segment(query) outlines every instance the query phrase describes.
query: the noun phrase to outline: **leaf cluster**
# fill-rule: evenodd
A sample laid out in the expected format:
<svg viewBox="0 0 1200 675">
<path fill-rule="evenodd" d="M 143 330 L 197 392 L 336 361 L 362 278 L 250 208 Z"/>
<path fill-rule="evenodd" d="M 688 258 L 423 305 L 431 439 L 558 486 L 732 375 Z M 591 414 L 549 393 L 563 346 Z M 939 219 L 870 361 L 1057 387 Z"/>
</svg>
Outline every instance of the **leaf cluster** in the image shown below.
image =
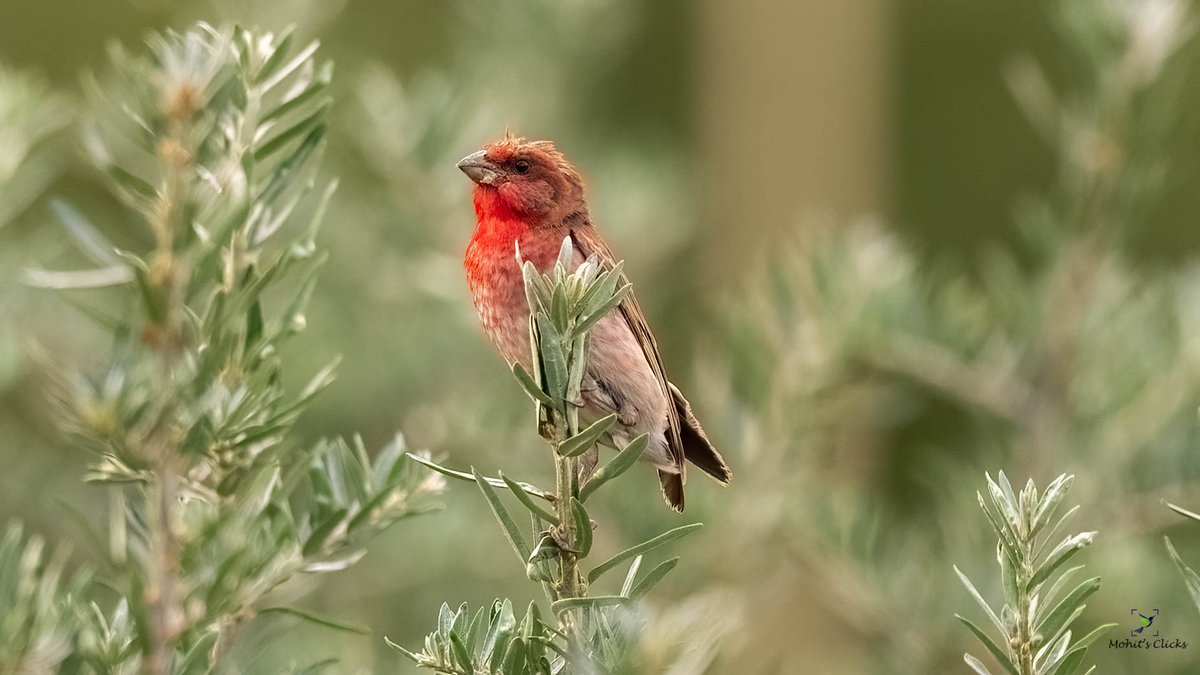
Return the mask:
<svg viewBox="0 0 1200 675">
<path fill-rule="evenodd" d="M 97 457 L 86 479 L 114 490 L 114 506 L 106 532 L 94 536 L 105 556 L 105 584 L 117 593 L 116 603 L 96 603 L 86 612 L 90 660 L 98 671 L 137 667 L 163 646 L 172 653 L 170 672 L 209 672 L 232 626 L 266 610 L 310 619 L 310 612 L 264 605 L 274 589 L 298 574 L 341 571 L 361 558 L 370 539 L 397 521 L 429 510 L 442 482 L 418 470 L 399 436 L 372 459 L 359 438 L 322 440 L 311 446 L 293 439 L 292 427 L 318 394 L 333 382 L 336 359 L 295 392 L 286 377 L 281 347 L 306 327 L 305 311 L 324 257 L 316 245 L 317 228 L 337 184 L 318 180 L 333 66 L 317 58 L 318 43 L 298 43 L 293 33 L 273 34 L 198 24 L 189 31 L 151 36 L 147 55 L 112 47 L 109 70 L 88 80 L 91 108 L 84 131 L 88 153 L 131 213 L 126 223 L 98 226 L 69 204 L 56 203 L 55 211 L 91 269 L 59 271 L 31 268 L 25 278 L 33 285 L 54 289 L 112 333 L 112 356 L 95 371 L 69 374 L 59 392 L 64 427 Z M 121 312 L 109 312 L 99 293 L 107 293 Z"/>
<path fill-rule="evenodd" d="M 553 630 L 543 622 L 536 603 L 531 603 L 524 618 L 517 624 L 511 602 L 507 600 L 495 600 L 490 607 L 478 609 L 472 616 L 465 602 L 454 612 L 446 603 L 441 606 L 436 631 L 427 636 L 423 650 L 415 654 L 388 640 L 388 645 L 421 667 L 456 675 L 547 675 L 561 671 L 562 656 L 556 653 L 558 647 L 549 640 Z"/>
<path fill-rule="evenodd" d="M 998 642 L 967 618 L 957 616 L 1007 672 L 1013 675 L 1070 675 L 1092 671 L 1082 669 L 1087 647 L 1114 624 L 1103 625 L 1073 642 L 1070 626 L 1084 611 L 1086 599 L 1100 588 L 1099 577 L 1088 579 L 1067 590 L 1082 565 L 1059 572 L 1060 568 L 1079 551 L 1092 543 L 1097 533 L 1088 532 L 1067 536 L 1054 545 L 1050 545 L 1061 526 L 1079 507 L 1074 507 L 1055 520 L 1055 515 L 1074 480 L 1073 476 L 1059 475 L 1041 495 L 1031 479 L 1019 493 L 1015 493 L 1004 473 L 1000 471 L 996 481 L 988 475 L 988 498 L 977 492 L 978 501 L 997 537 L 997 560 L 1000 566 L 1004 592 L 1004 603 L 999 613 L 995 612 L 967 577 L 955 566 L 955 572 L 1002 637 Z M 990 672 L 977 657 L 965 654 L 964 659 L 979 675 L 986 675 Z"/>
</svg>

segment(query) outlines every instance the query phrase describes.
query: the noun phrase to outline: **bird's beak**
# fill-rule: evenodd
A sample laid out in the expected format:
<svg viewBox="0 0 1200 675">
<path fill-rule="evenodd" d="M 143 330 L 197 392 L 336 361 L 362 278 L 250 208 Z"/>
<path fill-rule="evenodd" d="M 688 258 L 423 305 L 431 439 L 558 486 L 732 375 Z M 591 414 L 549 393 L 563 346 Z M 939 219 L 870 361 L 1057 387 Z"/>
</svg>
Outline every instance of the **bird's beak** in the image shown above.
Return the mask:
<svg viewBox="0 0 1200 675">
<path fill-rule="evenodd" d="M 496 165 L 487 160 L 485 151 L 479 151 L 465 157 L 457 163 L 457 167 L 473 181 L 478 184 L 485 185 L 493 185 L 499 177 L 499 171 Z"/>
</svg>

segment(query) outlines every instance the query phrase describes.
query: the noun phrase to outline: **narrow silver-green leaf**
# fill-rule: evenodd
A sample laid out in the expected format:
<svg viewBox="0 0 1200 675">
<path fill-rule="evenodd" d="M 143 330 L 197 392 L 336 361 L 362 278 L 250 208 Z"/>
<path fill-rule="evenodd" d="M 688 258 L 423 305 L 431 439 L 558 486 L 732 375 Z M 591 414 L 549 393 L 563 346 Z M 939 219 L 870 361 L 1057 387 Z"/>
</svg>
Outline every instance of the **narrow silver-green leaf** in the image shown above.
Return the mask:
<svg viewBox="0 0 1200 675">
<path fill-rule="evenodd" d="M 613 413 L 601 418 L 584 429 L 574 436 L 563 441 L 558 448 L 558 455 L 565 457 L 573 457 L 581 454 L 589 449 L 606 433 L 613 427 L 617 420 L 617 414 Z"/>
<path fill-rule="evenodd" d="M 1039 503 L 1034 513 L 1032 534 L 1036 535 L 1042 529 L 1046 526 L 1066 495 L 1070 490 L 1074 481 L 1074 476 L 1063 474 L 1058 477 L 1048 486 Z"/>
<path fill-rule="evenodd" d="M 453 653 L 455 661 L 468 673 L 474 672 L 475 668 L 470 654 L 467 648 L 458 634 L 453 631 L 449 633 L 449 640 Z"/>
<path fill-rule="evenodd" d="M 546 314 L 539 312 L 535 318 L 541 350 L 541 358 L 546 380 L 545 385 L 551 396 L 556 399 L 561 399 L 565 396 L 569 375 L 563 336 L 560 335 L 550 319 Z"/>
<path fill-rule="evenodd" d="M 622 585 L 620 595 L 628 598 L 637 580 L 637 575 L 639 571 L 643 557 L 639 555 L 632 562 Z"/>
<path fill-rule="evenodd" d="M 555 405 L 554 400 L 549 397 L 541 388 L 539 384 L 529 372 L 519 363 L 514 362 L 512 366 L 512 371 L 514 375 L 526 392 L 535 402 L 539 402 L 551 406 Z"/>
<path fill-rule="evenodd" d="M 318 625 L 340 631 L 361 635 L 370 635 L 371 630 L 336 619 L 324 616 L 305 610 L 280 606 L 278 607 L 269 607 L 257 610 L 257 614 L 282 614 L 290 616 Z"/>
<path fill-rule="evenodd" d="M 1193 569 L 1184 562 L 1174 547 L 1169 537 L 1163 537 L 1170 556 L 1179 570 L 1185 582 L 1186 587 L 1194 605 L 1200 610 L 1200 578 Z"/>
<path fill-rule="evenodd" d="M 558 524 L 559 520 L 557 516 L 535 503 L 529 493 L 523 488 L 521 484 L 510 479 L 500 472 L 499 477 L 508 488 L 527 509 L 536 516 L 549 523 L 554 524 Z"/>
<path fill-rule="evenodd" d="M 1200 521 L 1200 514 L 1198 514 L 1166 501 L 1162 502 L 1169 508 L 1179 514 L 1194 520 Z"/>
<path fill-rule="evenodd" d="M 978 675 L 991 675 L 986 666 L 976 658 L 968 653 L 964 653 L 964 662 Z"/>
<path fill-rule="evenodd" d="M 673 541 L 701 527 L 702 523 L 695 523 L 672 529 L 649 540 L 618 553 L 593 569 L 588 575 L 589 582 L 593 583 L 607 571 L 625 560 L 648 552 Z"/>
<path fill-rule="evenodd" d="M 1115 623 L 1108 623 L 1099 626 L 1082 638 L 1078 640 L 1072 645 L 1072 649 L 1082 648 L 1086 648 L 1102 636 L 1106 632 L 1119 625 Z"/>
<path fill-rule="evenodd" d="M 577 608 L 592 608 L 618 605 L 627 602 L 627 598 L 619 596 L 590 596 L 592 597 L 570 598 L 562 599 L 551 603 L 551 609 L 554 614 L 560 616 L 565 612 Z"/>
<path fill-rule="evenodd" d="M 521 564 L 524 565 L 530 556 L 530 550 L 523 537 L 518 526 L 507 509 L 503 504 L 491 484 L 472 467 L 472 473 L 477 484 L 484 495 L 511 546 L 516 553 Z"/>
<path fill-rule="evenodd" d="M 1036 630 L 1043 635 L 1043 639 L 1047 642 L 1057 639 L 1060 633 L 1065 630 L 1082 609 L 1086 599 L 1100 588 L 1100 577 L 1094 577 L 1079 584 L 1056 605 L 1048 612 L 1044 614 L 1044 618 L 1038 623 Z"/>
<path fill-rule="evenodd" d="M 454 470 L 440 465 L 425 457 L 411 452 L 405 452 L 406 456 L 420 464 L 445 476 L 468 482 L 475 482 L 475 478 L 472 474 Z M 554 495 L 528 483 L 518 483 L 525 493 L 535 496 L 552 503 L 556 500 Z M 483 477 L 492 486 L 498 488 L 508 488 L 507 484 L 499 478 Z"/>
<path fill-rule="evenodd" d="M 660 564 L 648 572 L 644 578 L 634 586 L 627 596 L 631 599 L 639 599 L 643 597 L 651 590 L 672 570 L 678 565 L 680 558 L 675 557 Z"/>
<path fill-rule="evenodd" d="M 1056 667 L 1066 654 L 1070 638 L 1070 631 L 1068 631 L 1056 640 L 1047 642 L 1038 652 L 1035 657 L 1034 663 L 1039 675 L 1047 675 L 1052 669 Z"/>
<path fill-rule="evenodd" d="M 1007 632 L 1004 624 L 968 578 L 957 566 L 952 566 L 955 572 L 972 597 L 985 612 L 988 617 L 1003 635 Z"/>
<path fill-rule="evenodd" d="M 574 543 L 577 557 L 581 559 L 586 557 L 591 551 L 593 539 L 593 532 L 590 518 L 585 508 L 579 500 L 572 496 L 571 505 L 576 533 L 576 539 Z"/>
<path fill-rule="evenodd" d="M 992 639 L 972 622 L 964 617 L 956 614 L 956 618 L 966 626 L 1001 665 L 1006 671 L 1012 675 L 1019 675 L 1018 671 L 1008 653 L 1000 648 Z"/>
<path fill-rule="evenodd" d="M 592 476 L 581 488 L 579 499 L 584 502 L 601 486 L 621 475 L 637 463 L 647 448 L 649 439 L 648 434 L 641 434 L 633 440 L 615 457 L 595 472 Z"/>
<path fill-rule="evenodd" d="M 1079 670 L 1086 655 L 1086 648 L 1071 648 L 1053 670 L 1054 675 L 1073 675 Z"/>
<path fill-rule="evenodd" d="M 1086 532 L 1075 535 L 1064 540 L 1049 553 L 1029 581 L 1029 589 L 1035 588 L 1044 581 L 1059 567 L 1079 551 L 1092 543 L 1097 533 L 1093 532 Z"/>
<path fill-rule="evenodd" d="M 580 321 L 575 327 L 576 334 L 580 334 L 588 330 L 597 322 L 610 312 L 621 304 L 632 288 L 632 284 L 627 284 L 616 291 L 610 298 L 582 317 Z"/>
</svg>

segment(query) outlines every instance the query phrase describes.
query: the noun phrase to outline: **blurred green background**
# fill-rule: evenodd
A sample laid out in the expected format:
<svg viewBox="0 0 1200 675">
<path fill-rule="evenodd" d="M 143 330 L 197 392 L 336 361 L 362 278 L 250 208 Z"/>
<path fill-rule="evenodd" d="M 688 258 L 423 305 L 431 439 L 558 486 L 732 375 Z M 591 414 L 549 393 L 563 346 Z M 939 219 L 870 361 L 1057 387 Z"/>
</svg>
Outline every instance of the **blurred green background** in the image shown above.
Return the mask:
<svg viewBox="0 0 1200 675">
<path fill-rule="evenodd" d="M 990 533 L 973 499 L 987 469 L 1046 483 L 1061 471 L 1079 475 L 1071 501 L 1084 504 L 1074 528 L 1101 530 L 1083 562 L 1105 579 L 1083 621 L 1128 623 L 1129 608 L 1161 607 L 1163 631 L 1195 643 L 1187 651 L 1130 653 L 1099 646 L 1090 653 L 1103 672 L 1191 673 L 1200 655 L 1200 622 L 1160 541 L 1169 532 L 1186 559 L 1200 562 L 1200 530 L 1176 521 L 1158 500 L 1200 507 L 1195 409 L 1200 401 L 1200 286 L 1193 271 L 1200 207 L 1195 46 L 1189 41 L 1123 112 L 1117 168 L 1091 176 L 1071 145 L 1106 117 L 1104 41 L 1122 31 L 1098 20 L 1096 46 L 1072 50 L 1070 37 L 1092 25 L 1041 2 L 765 2 L 586 0 L 505 2 L 9 0 L 0 4 L 0 65 L 45 84 L 63 123 L 37 151 L 39 178 L 8 199 L 30 199 L 0 231 L 0 519 L 21 518 L 54 541 L 77 536 L 56 505 L 103 506 L 103 494 L 79 483 L 88 459 L 56 433 L 36 352 L 66 362 L 95 363 L 108 347 L 82 316 L 52 295 L 19 285 L 21 268 L 72 259 L 48 203 L 59 198 L 86 212 L 120 240 L 124 214 L 98 177 L 79 160 L 80 73 L 103 68 L 106 43 L 138 44 L 148 31 L 204 20 L 280 28 L 295 23 L 337 63 L 327 173 L 342 179 L 320 242 L 332 252 L 313 301 L 308 331 L 287 354 L 298 382 L 340 352 L 340 378 L 301 423 L 308 437 L 360 433 L 375 448 L 398 430 L 451 465 L 504 471 L 539 484 L 552 479 L 523 396 L 478 329 L 459 263 L 473 223 L 468 184 L 453 163 L 508 127 L 528 137 L 553 138 L 589 179 L 592 212 L 630 272 L 673 374 L 736 470 L 730 489 L 693 479 L 685 519 L 708 524 L 683 545 L 683 562 L 651 605 L 662 625 L 713 637 L 712 673 L 963 673 L 962 651 L 979 651 L 952 615 L 977 611 L 950 569 L 956 562 L 993 598 L 1000 594 Z M 442 513 L 393 528 L 359 566 L 307 591 L 304 604 L 374 629 L 372 637 L 345 636 L 275 618 L 241 641 L 236 659 L 244 672 L 269 672 L 287 662 L 338 655 L 348 670 L 407 672 L 378 636 L 415 645 L 442 604 L 534 597 L 474 488 L 452 483 Z M 605 552 L 683 521 L 661 505 L 651 472 L 640 471 L 593 512 Z M 1009 90 L 1030 82 L 1021 54 L 1040 62 L 1064 113 L 1041 135 Z M 1074 202 L 1099 205 L 1078 217 Z"/>
</svg>

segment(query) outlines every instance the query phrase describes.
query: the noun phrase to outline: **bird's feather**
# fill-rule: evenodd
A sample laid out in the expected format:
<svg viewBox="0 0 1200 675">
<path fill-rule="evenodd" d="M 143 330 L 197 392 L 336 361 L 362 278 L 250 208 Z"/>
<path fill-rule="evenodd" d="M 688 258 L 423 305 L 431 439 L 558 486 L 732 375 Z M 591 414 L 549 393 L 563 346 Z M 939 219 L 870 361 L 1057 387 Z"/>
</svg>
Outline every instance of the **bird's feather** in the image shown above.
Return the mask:
<svg viewBox="0 0 1200 675">
<path fill-rule="evenodd" d="M 684 506 L 685 460 L 689 460 L 722 484 L 728 484 L 732 474 L 719 453 L 708 439 L 685 398 L 667 378 L 657 344 L 635 295 L 630 291 L 618 307 L 622 317 L 641 347 L 644 356 L 669 403 L 667 407 L 667 426 L 665 433 L 669 455 L 677 471 L 659 471 L 660 484 L 665 498 L 671 507 L 682 512 Z M 591 223 L 575 221 L 568 229 L 578 251 L 584 259 L 595 255 L 611 270 L 617 259 Z M 628 281 L 622 273 L 618 286 L 624 286 Z"/>
</svg>

